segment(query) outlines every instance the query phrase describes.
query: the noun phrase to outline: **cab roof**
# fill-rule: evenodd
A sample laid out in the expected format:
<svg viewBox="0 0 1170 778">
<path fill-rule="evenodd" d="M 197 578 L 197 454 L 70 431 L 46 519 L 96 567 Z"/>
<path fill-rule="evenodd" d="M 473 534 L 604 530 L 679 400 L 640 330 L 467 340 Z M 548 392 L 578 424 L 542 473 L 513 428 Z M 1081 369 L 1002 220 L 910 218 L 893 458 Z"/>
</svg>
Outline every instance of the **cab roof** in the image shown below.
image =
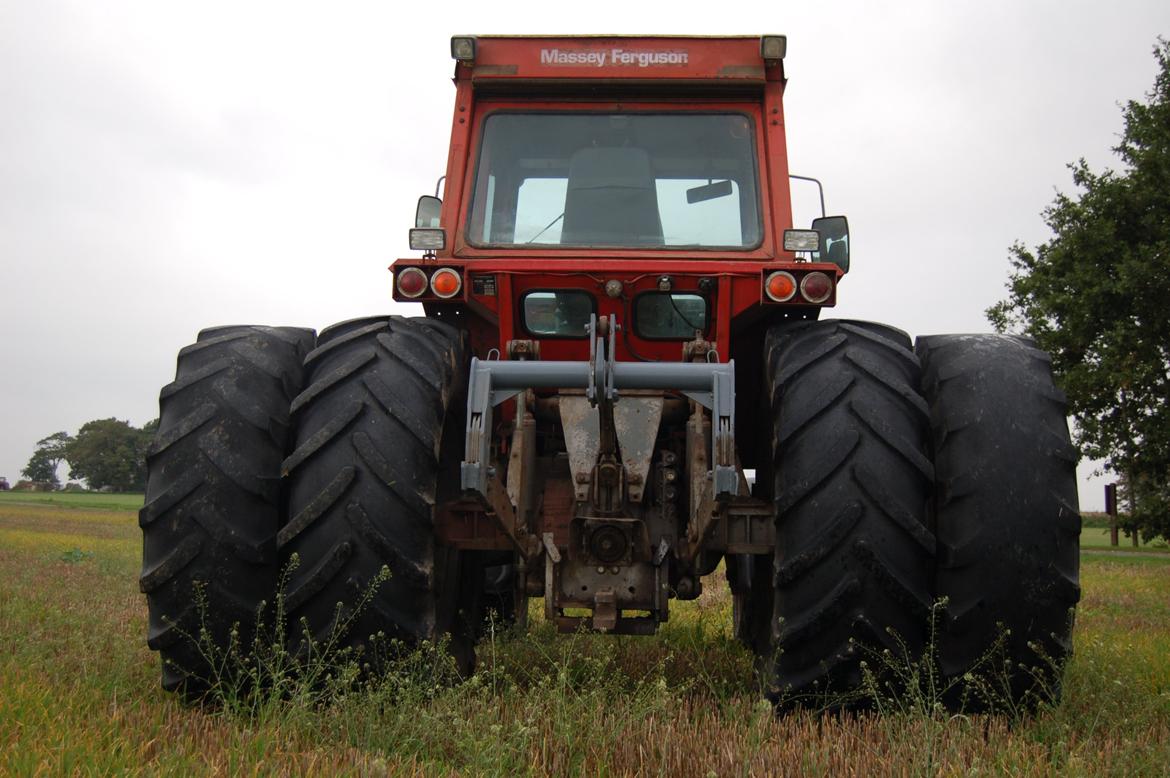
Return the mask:
<svg viewBox="0 0 1170 778">
<path fill-rule="evenodd" d="M 784 36 L 562 36 L 456 36 L 452 38 L 452 54 L 457 60 L 455 78 L 485 85 L 504 86 L 507 82 L 552 84 L 561 83 L 702 83 L 708 86 L 762 86 L 766 81 L 783 80 L 782 64 L 785 45 Z"/>
</svg>

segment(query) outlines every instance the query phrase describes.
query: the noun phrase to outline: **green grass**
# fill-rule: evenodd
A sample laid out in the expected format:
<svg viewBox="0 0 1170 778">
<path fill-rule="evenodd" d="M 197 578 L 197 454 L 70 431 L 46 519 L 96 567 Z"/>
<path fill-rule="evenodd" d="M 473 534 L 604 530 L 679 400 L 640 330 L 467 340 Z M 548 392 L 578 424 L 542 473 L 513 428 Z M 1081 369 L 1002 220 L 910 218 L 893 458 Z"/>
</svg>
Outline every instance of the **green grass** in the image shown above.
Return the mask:
<svg viewBox="0 0 1170 778">
<path fill-rule="evenodd" d="M 15 506 L 48 506 L 92 510 L 135 511 L 143 505 L 143 493 L 117 493 L 111 494 L 92 492 L 9 492 L 0 492 L 0 506 L 10 505 Z"/>
<path fill-rule="evenodd" d="M 528 636 L 497 635 L 480 646 L 480 670 L 464 684 L 442 684 L 426 663 L 398 667 L 392 683 L 372 691 L 353 692 L 327 706 L 273 703 L 252 715 L 187 708 L 159 689 L 157 657 L 145 648 L 146 606 L 136 587 L 141 541 L 134 512 L 58 505 L 0 505 L 0 774 L 217 774 L 634 775 L 1166 775 L 1170 756 L 1170 559 L 1087 554 L 1081 572 L 1084 591 L 1062 705 L 1016 723 L 1001 717 L 908 714 L 836 718 L 801 714 L 777 719 L 759 697 L 748 654 L 728 636 L 730 602 L 726 587 L 712 578 L 698 603 L 677 603 L 659 635 L 651 638 L 557 635 L 537 618 Z"/>
<path fill-rule="evenodd" d="M 1145 552 L 1170 553 L 1170 545 L 1165 540 L 1143 541 L 1137 547 L 1133 546 L 1131 538 L 1119 532 L 1119 541 L 1118 546 L 1110 546 L 1110 532 L 1109 528 L 1086 527 L 1082 530 L 1081 539 L 1081 547 L 1086 550 L 1109 549 L 1125 552 L 1141 551 Z"/>
</svg>

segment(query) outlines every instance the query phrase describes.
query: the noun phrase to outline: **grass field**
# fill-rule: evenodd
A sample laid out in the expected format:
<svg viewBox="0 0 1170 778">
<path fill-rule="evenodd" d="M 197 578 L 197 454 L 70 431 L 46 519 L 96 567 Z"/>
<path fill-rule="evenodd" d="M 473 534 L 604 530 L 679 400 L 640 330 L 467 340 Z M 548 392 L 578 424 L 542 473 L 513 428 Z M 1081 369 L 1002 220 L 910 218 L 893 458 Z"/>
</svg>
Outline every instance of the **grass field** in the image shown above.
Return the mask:
<svg viewBox="0 0 1170 778">
<path fill-rule="evenodd" d="M 0 507 L 19 505 L 38 507 L 54 507 L 93 510 L 136 511 L 143 503 L 143 494 L 107 494 L 91 492 L 9 492 L 0 492 Z"/>
<path fill-rule="evenodd" d="M 0 501 L 0 773 L 26 775 L 153 773 L 282 774 L 541 774 L 706 776 L 711 775 L 1168 775 L 1170 757 L 1170 557 L 1085 554 L 1074 658 L 1066 676 L 1064 704 L 1028 719 L 917 713 L 839 718 L 801 714 L 777 719 L 759 697 L 747 654 L 728 636 L 730 597 L 718 580 L 709 580 L 701 601 L 676 605 L 669 623 L 654 638 L 559 636 L 538 622 L 527 637 L 499 636 L 480 647 L 480 672 L 462 685 L 436 682 L 427 666 L 403 667 L 393 683 L 372 692 L 356 692 L 325 706 L 270 704 L 252 712 L 189 709 L 158 689 L 156 656 L 145 648 L 145 604 L 135 585 L 141 556 L 133 498 L 82 502 L 3 497 Z"/>
</svg>

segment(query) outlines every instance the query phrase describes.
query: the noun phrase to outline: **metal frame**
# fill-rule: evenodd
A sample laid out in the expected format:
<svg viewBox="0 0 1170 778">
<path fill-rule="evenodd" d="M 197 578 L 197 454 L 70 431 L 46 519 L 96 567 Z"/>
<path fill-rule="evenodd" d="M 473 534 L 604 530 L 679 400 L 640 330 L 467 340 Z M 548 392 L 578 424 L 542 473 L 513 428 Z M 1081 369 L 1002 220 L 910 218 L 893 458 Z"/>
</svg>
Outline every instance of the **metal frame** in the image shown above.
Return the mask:
<svg viewBox="0 0 1170 778">
<path fill-rule="evenodd" d="M 608 342 L 599 334 L 597 316 L 591 316 L 589 328 L 590 361 L 526 361 L 472 359 L 469 381 L 464 459 L 461 463 L 461 488 L 487 499 L 489 479 L 495 475 L 490 458 L 494 407 L 529 389 L 584 389 L 591 404 L 609 406 L 620 401 L 620 390 L 647 390 L 678 391 L 710 410 L 712 415 L 711 470 L 712 494 L 715 499 L 736 494 L 738 479 L 734 457 L 734 360 L 723 363 L 633 363 L 612 361 L 618 326 L 614 315 L 607 318 Z"/>
</svg>

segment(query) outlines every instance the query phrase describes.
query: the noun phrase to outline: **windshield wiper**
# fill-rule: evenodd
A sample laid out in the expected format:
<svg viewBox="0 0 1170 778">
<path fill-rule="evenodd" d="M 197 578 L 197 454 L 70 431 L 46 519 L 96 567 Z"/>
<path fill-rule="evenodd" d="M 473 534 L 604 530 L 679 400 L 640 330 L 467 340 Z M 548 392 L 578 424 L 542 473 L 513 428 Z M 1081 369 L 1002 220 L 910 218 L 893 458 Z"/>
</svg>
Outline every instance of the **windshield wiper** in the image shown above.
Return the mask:
<svg viewBox="0 0 1170 778">
<path fill-rule="evenodd" d="M 564 212 L 563 212 L 555 218 L 532 238 L 525 243 L 530 244 L 532 243 L 565 216 Z"/>
</svg>

